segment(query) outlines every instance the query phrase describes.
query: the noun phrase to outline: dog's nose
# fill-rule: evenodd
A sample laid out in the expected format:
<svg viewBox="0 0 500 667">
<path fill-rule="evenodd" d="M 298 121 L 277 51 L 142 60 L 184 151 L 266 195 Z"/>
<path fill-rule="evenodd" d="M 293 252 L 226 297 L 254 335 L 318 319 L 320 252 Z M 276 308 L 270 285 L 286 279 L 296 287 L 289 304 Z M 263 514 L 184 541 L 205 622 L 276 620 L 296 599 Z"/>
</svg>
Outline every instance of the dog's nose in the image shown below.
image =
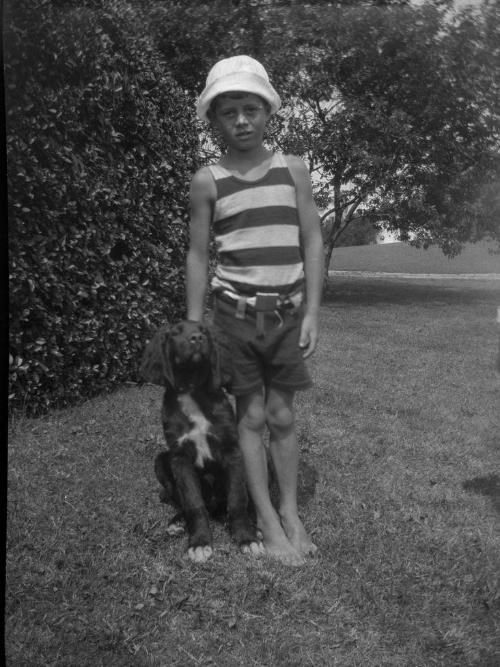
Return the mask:
<svg viewBox="0 0 500 667">
<path fill-rule="evenodd" d="M 196 346 L 200 346 L 203 341 L 203 335 L 200 331 L 199 333 L 195 333 L 191 335 L 190 339 L 191 345 Z"/>
</svg>

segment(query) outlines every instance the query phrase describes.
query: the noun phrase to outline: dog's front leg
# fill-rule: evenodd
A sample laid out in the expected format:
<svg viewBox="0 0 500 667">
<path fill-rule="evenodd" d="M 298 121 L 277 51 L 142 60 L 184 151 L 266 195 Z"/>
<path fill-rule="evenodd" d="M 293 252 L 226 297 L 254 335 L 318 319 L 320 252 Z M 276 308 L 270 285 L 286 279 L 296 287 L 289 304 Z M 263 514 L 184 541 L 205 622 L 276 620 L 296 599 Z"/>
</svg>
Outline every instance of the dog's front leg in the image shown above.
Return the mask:
<svg viewBox="0 0 500 667">
<path fill-rule="evenodd" d="M 172 474 L 175 480 L 179 503 L 183 512 L 189 537 L 188 542 L 188 557 L 195 562 L 205 562 L 210 558 L 213 552 L 212 547 L 212 537 L 209 522 L 209 516 L 202 495 L 200 481 L 193 463 L 184 455 L 172 456 L 171 465 Z"/>
<path fill-rule="evenodd" d="M 264 550 L 262 543 L 258 540 L 255 528 L 250 518 L 248 508 L 248 498 L 243 461 L 240 452 L 236 449 L 233 453 L 228 456 L 226 460 L 225 469 L 227 489 L 227 508 L 229 524 L 231 532 L 235 541 L 244 553 L 250 553 L 257 556 L 262 554 Z"/>
</svg>

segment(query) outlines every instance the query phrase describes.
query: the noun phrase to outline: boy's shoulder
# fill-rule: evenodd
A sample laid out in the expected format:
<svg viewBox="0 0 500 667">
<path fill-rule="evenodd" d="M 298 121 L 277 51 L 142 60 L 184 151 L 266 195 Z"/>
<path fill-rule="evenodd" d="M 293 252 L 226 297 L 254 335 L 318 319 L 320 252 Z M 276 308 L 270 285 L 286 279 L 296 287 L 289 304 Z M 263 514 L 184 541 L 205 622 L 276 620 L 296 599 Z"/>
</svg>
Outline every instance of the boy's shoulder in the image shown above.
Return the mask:
<svg viewBox="0 0 500 667">
<path fill-rule="evenodd" d="M 294 180 L 296 185 L 300 184 L 310 179 L 310 174 L 308 169 L 303 159 L 295 155 L 291 154 L 287 154 L 283 156 L 286 162 L 288 168 Z"/>
<path fill-rule="evenodd" d="M 212 200 L 215 195 L 215 186 L 213 177 L 208 166 L 203 166 L 196 171 L 193 176 L 191 182 L 191 193 L 199 196 L 202 195 L 208 196 Z"/>
<path fill-rule="evenodd" d="M 298 171 L 302 171 L 307 168 L 303 159 L 293 154 L 282 154 L 285 160 L 289 169 L 292 169 Z"/>
<path fill-rule="evenodd" d="M 207 165 L 199 168 L 194 174 L 192 178 L 192 183 L 202 183 L 207 181 L 212 178 L 210 170 L 209 165 Z"/>
</svg>

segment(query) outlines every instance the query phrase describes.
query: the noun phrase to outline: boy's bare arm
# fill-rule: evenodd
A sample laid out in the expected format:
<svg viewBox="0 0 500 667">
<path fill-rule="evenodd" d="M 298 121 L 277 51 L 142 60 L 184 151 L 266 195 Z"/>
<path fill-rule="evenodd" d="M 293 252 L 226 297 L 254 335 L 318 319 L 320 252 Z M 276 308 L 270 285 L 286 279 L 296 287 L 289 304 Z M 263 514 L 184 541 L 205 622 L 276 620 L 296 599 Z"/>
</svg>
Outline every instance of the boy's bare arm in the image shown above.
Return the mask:
<svg viewBox="0 0 500 667">
<path fill-rule="evenodd" d="M 300 344 L 304 349 L 304 357 L 310 356 L 316 347 L 318 336 L 318 318 L 322 292 L 324 264 L 324 249 L 319 216 L 313 198 L 311 179 L 307 167 L 301 159 L 294 156 L 287 156 L 287 163 L 295 183 L 297 198 L 297 204 L 301 233 L 301 239 L 304 257 L 304 266 L 306 285 L 306 309 L 303 324 Z"/>
<path fill-rule="evenodd" d="M 190 206 L 191 210 L 189 230 L 190 234 L 190 242 L 186 265 L 186 284 L 187 318 L 191 320 L 199 321 L 203 319 L 207 283 L 209 252 L 209 242 L 211 215 L 212 179 L 207 169 L 203 168 L 194 175 L 191 185 L 190 198 Z"/>
</svg>

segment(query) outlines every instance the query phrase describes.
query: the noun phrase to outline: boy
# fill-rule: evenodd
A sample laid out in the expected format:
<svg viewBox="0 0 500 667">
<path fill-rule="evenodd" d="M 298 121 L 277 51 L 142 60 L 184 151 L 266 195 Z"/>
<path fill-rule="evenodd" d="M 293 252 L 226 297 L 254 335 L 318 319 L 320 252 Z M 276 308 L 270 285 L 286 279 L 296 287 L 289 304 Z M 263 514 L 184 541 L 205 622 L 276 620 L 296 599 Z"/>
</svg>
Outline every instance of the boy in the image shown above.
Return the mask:
<svg viewBox="0 0 500 667">
<path fill-rule="evenodd" d="M 249 491 L 255 504 L 258 524 L 267 554 L 288 565 L 302 565 L 305 556 L 316 550 L 298 515 L 297 498 L 298 445 L 295 432 L 293 400 L 295 391 L 309 387 L 311 382 L 304 360 L 314 352 L 318 336 L 318 319 L 323 273 L 323 246 L 318 214 L 314 205 L 309 174 L 304 162 L 297 157 L 274 154 L 263 146 L 264 130 L 269 117 L 280 108 L 280 99 L 261 64 L 248 56 L 237 56 L 219 61 L 208 74 L 206 86 L 197 103 L 198 117 L 209 121 L 228 147 L 218 164 L 200 169 L 194 176 L 191 187 L 190 249 L 188 253 L 186 282 L 188 319 L 199 321 L 203 317 L 207 278 L 210 224 L 213 225 L 218 254 L 218 263 L 212 285 L 215 297 L 214 323 L 225 342 L 233 372 L 232 392 L 235 396 L 240 443 L 247 474 Z M 280 491 L 279 514 L 275 511 L 269 496 L 266 458 L 262 435 L 266 424 L 270 433 L 270 448 Z"/>
</svg>

